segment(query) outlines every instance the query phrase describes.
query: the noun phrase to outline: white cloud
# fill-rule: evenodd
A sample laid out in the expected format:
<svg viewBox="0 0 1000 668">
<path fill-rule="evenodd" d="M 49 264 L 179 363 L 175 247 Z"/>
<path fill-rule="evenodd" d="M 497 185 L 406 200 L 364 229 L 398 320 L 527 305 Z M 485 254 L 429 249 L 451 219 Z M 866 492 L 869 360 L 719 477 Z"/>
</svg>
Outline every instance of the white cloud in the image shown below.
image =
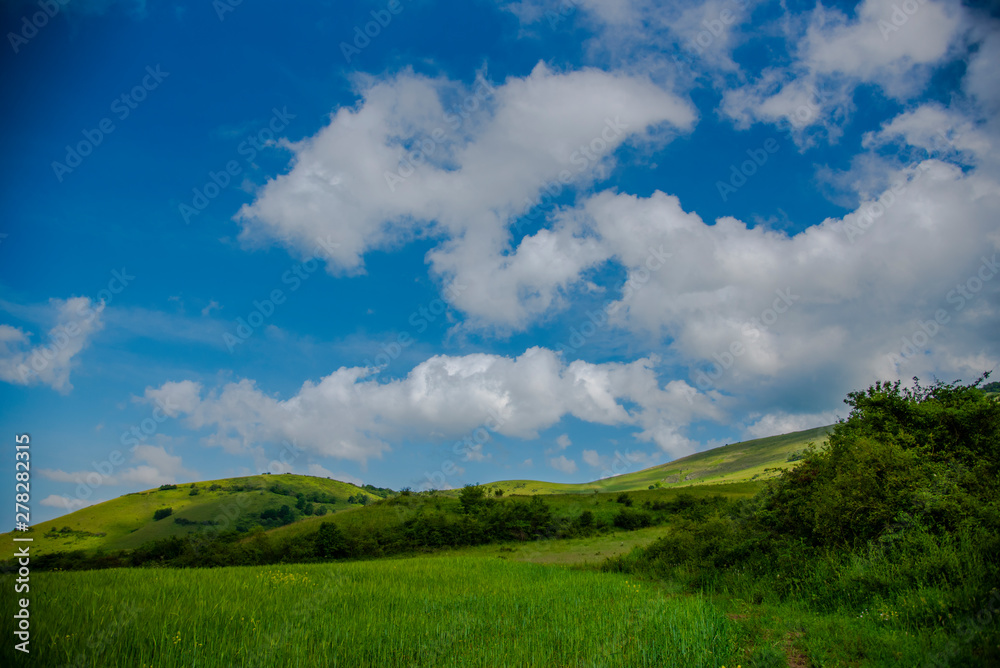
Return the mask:
<svg viewBox="0 0 1000 668">
<path fill-rule="evenodd" d="M 81 508 L 101 502 L 97 500 L 92 501 L 82 500 L 77 498 L 73 498 L 61 495 L 51 494 L 39 501 L 40 505 L 61 509 L 68 512 L 72 512 Z"/>
<path fill-rule="evenodd" d="M 548 460 L 550 467 L 565 474 L 571 474 L 576 472 L 578 468 L 576 462 L 563 455 L 559 456 Z"/>
<path fill-rule="evenodd" d="M 696 117 L 690 104 L 640 76 L 586 69 L 563 74 L 539 64 L 528 76 L 493 85 L 481 78 L 470 88 L 445 79 L 431 79 L 406 72 L 390 79 L 360 79 L 361 100 L 355 109 L 339 108 L 325 128 L 301 142 L 287 144 L 294 154 L 291 171 L 268 182 L 238 216 L 246 243 L 279 240 L 306 256 L 314 251 L 317 238 L 334 239 L 339 245 L 325 254 L 332 271 L 363 272 L 363 256 L 370 250 L 393 247 L 424 235 L 441 241 L 427 256 L 434 274 L 443 282 L 448 300 L 474 318 L 512 328 L 524 327 L 530 319 L 560 306 L 562 294 L 576 282 L 581 271 L 605 260 L 603 252 L 587 239 L 545 229 L 512 245 L 510 226 L 548 186 L 553 193 L 565 188 L 560 180 L 583 186 L 614 160 L 615 150 L 626 141 L 691 129 Z M 455 105 L 464 101 L 477 108 L 465 118 L 453 113 Z"/>
<path fill-rule="evenodd" d="M 762 416 L 753 416 L 756 421 L 744 428 L 745 438 L 754 439 L 800 431 L 833 424 L 839 416 L 835 413 L 831 411 L 812 414 L 789 414 L 781 412 L 769 414 Z"/>
<path fill-rule="evenodd" d="M 607 467 L 607 458 L 601 457 L 596 450 L 584 450 L 582 453 L 582 460 L 589 466 L 596 469 L 605 468 Z"/>
<path fill-rule="evenodd" d="M 828 75 L 841 74 L 864 81 L 877 83 L 891 95 L 906 98 L 923 88 L 930 73 L 929 66 L 937 65 L 947 56 L 964 28 L 962 9 L 958 2 L 923 0 L 900 2 L 896 0 L 864 0 L 856 10 L 857 16 L 853 21 L 840 12 L 818 5 L 800 47 L 803 63 L 814 73 Z"/>
<path fill-rule="evenodd" d="M 683 209 L 678 198 L 658 192 L 647 198 L 603 192 L 562 214 L 562 225 L 585 230 L 626 269 L 629 280 L 614 307 L 614 324 L 664 341 L 670 361 L 704 369 L 712 378 L 694 373 L 700 389 L 720 388 L 740 397 L 762 399 L 761 389 L 784 386 L 789 398 L 806 378 L 837 378 L 836 387 L 859 387 L 879 377 L 951 375 L 951 360 L 982 353 L 984 363 L 998 358 L 994 337 L 988 333 L 1000 315 L 1000 280 L 976 280 L 977 271 L 993 278 L 994 255 L 1000 250 L 1000 233 L 994 212 L 1000 207 L 1000 188 L 993 156 L 997 133 L 966 124 L 954 138 L 958 157 L 969 156 L 964 168 L 933 158 L 908 166 L 879 163 L 888 190 L 869 196 L 856 211 L 840 219 L 828 219 L 791 236 L 759 226 L 752 228 L 733 218 L 723 218 L 710 225 Z M 873 145 L 886 139 L 920 141 L 929 134 L 931 109 L 917 109 L 887 124 L 871 141 Z M 918 355 L 910 355 L 898 365 L 888 355 L 900 352 L 903 337 L 910 337 L 941 308 L 950 321 Z M 657 443 L 684 443 L 684 436 L 667 424 L 656 437 Z M 662 248 L 671 257 L 650 272 L 650 249 Z M 953 290 L 969 281 L 977 292 L 960 302 Z M 809 393 L 818 402 L 823 393 Z M 945 128 L 956 127 L 951 117 Z"/>
<path fill-rule="evenodd" d="M 169 454 L 163 446 L 143 444 L 132 447 L 130 462 L 135 465 L 117 472 L 112 469 L 105 474 L 95 469 L 71 472 L 55 469 L 40 469 L 39 473 L 47 479 L 59 482 L 84 484 L 92 489 L 102 485 L 137 485 L 147 488 L 164 484 L 181 483 L 197 479 L 198 473 L 184 468 L 181 457 Z"/>
<path fill-rule="evenodd" d="M 435 356 L 418 365 L 403 379 L 380 382 L 371 376 L 372 369 L 342 368 L 316 382 L 306 382 L 295 396 L 283 401 L 262 392 L 251 379 L 230 383 L 199 398 L 197 403 L 184 402 L 187 426 L 214 430 L 207 442 L 233 452 L 245 452 L 258 444 L 288 441 L 307 452 L 362 462 L 388 452 L 390 440 L 403 438 L 435 440 L 458 438 L 480 428 L 507 436 L 530 439 L 568 415 L 593 423 L 638 427 L 638 439 L 655 442 L 662 450 L 678 455 L 692 450 L 693 444 L 678 434 L 692 419 L 721 416 L 709 399 L 681 381 L 672 381 L 661 387 L 653 370 L 654 360 L 642 359 L 626 364 L 616 363 L 594 364 L 578 361 L 567 364 L 551 350 L 533 347 L 517 358 L 475 353 L 461 357 Z M 151 401 L 170 392 L 168 386 L 147 389 L 146 398 Z"/>
<path fill-rule="evenodd" d="M 307 468 L 307 474 L 313 476 L 330 478 L 336 480 L 353 484 L 361 487 L 364 483 L 362 479 L 344 472 L 332 472 L 321 465 L 316 463 L 310 463 Z"/>
<path fill-rule="evenodd" d="M 562 450 L 567 448 L 573 443 L 567 434 L 562 434 L 556 438 L 556 442 L 557 446 Z"/>
<path fill-rule="evenodd" d="M 888 95 L 904 101 L 924 90 L 935 68 L 958 56 L 958 48 L 971 22 L 959 2 L 923 0 L 902 3 L 895 0 L 864 0 L 857 8 L 855 18 L 820 4 L 809 14 L 808 21 L 786 20 L 783 25 L 793 59 L 789 65 L 765 69 L 755 80 L 724 90 L 721 111 L 743 129 L 754 122 L 773 124 L 790 130 L 795 141 L 802 147 L 810 146 L 823 136 L 832 143 L 842 136 L 842 127 L 853 111 L 853 91 L 862 83 L 876 84 Z"/>
<path fill-rule="evenodd" d="M 44 343 L 31 347 L 29 334 L 19 329 L 8 325 L 0 325 L 0 380 L 17 385 L 46 384 L 64 395 L 71 390 L 70 373 L 75 364 L 74 359 L 89 343 L 94 334 L 103 328 L 102 315 L 104 303 L 95 305 L 86 297 L 75 297 L 65 300 L 52 299 L 48 310 L 52 311 L 57 324 L 49 330 L 47 338 Z"/>
</svg>

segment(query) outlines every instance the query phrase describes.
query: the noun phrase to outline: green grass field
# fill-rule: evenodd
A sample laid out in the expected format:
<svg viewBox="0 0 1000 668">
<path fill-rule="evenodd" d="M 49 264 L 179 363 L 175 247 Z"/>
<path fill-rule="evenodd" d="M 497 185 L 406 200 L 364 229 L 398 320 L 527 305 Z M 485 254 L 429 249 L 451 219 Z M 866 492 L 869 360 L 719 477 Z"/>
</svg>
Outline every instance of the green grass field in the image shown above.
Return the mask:
<svg viewBox="0 0 1000 668">
<path fill-rule="evenodd" d="M 662 589 L 618 575 L 485 558 L 440 556 L 333 564 L 208 569 L 139 569 L 33 574 L 31 582 L 32 653 L 29 660 L 14 655 L 11 642 L 4 642 L 5 665 L 162 668 L 177 666 L 222 667 L 391 666 L 673 666 L 691 668 L 733 665 L 740 649 L 732 621 L 700 597 L 667 595 Z M 4 610 L 13 609 L 11 582 L 3 582 Z"/>
</svg>

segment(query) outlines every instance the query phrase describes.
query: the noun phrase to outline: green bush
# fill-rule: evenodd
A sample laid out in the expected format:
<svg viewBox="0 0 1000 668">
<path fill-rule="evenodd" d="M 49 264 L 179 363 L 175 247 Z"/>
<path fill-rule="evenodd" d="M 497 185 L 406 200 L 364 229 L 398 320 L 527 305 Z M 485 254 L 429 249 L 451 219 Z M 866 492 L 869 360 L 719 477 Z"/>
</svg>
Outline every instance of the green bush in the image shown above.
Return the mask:
<svg viewBox="0 0 1000 668">
<path fill-rule="evenodd" d="M 163 508 L 155 511 L 153 517 L 154 521 L 158 521 L 167 517 L 173 513 L 172 508 Z"/>
</svg>

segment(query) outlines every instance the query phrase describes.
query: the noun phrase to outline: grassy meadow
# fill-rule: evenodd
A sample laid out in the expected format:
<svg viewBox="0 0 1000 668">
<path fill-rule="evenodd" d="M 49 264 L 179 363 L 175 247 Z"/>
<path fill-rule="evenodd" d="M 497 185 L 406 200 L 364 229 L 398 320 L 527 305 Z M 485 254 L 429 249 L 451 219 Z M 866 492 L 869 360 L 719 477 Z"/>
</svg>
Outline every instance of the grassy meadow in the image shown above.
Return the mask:
<svg viewBox="0 0 1000 668">
<path fill-rule="evenodd" d="M 468 556 L 440 556 L 347 563 L 204 569 L 136 569 L 37 574 L 32 576 L 33 666 L 129 667 L 416 666 L 672 666 L 692 668 L 733 665 L 740 652 L 737 628 L 721 611 L 700 597 L 671 595 L 659 587 L 619 575 Z M 8 642 L 6 665 L 15 665 Z M 4 583 L 4 598 L 13 588 Z"/>
</svg>

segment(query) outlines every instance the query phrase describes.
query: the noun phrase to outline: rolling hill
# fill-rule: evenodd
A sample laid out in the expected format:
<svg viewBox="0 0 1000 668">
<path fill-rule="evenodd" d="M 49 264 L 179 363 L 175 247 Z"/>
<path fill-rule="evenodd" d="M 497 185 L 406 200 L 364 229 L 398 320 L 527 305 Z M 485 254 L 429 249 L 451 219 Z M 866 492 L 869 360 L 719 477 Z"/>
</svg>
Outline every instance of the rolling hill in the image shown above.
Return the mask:
<svg viewBox="0 0 1000 668">
<path fill-rule="evenodd" d="M 31 552 L 38 555 L 59 551 L 132 549 L 150 541 L 176 536 L 182 537 L 200 530 L 232 528 L 240 519 L 259 515 L 266 510 L 278 511 L 284 506 L 295 507 L 298 494 L 335 502 L 313 503 L 314 512 L 323 507 L 326 513 L 334 513 L 362 505 L 348 503 L 349 497 L 363 495 L 373 500 L 380 497 L 355 485 L 325 478 L 291 474 L 263 475 L 172 485 L 124 495 L 33 526 L 29 535 L 34 538 Z M 171 508 L 171 515 L 154 521 L 154 512 Z"/>
<path fill-rule="evenodd" d="M 440 504 L 443 498 L 457 496 L 458 490 L 437 492 L 438 500 L 418 501 L 415 496 L 404 504 L 368 506 L 347 502 L 350 497 L 380 498 L 373 488 L 364 489 L 345 482 L 305 475 L 286 474 L 253 476 L 171 485 L 125 495 L 31 527 L 34 554 L 83 550 L 88 552 L 132 549 L 158 539 L 187 536 L 200 531 L 212 533 L 259 523 L 274 537 L 292 537 L 313 531 L 337 513 L 336 524 L 362 532 L 401 521 L 417 510 L 417 505 Z M 737 443 L 701 452 L 661 465 L 588 483 L 565 484 L 526 480 L 508 480 L 486 484 L 491 493 L 500 488 L 506 497 L 542 494 L 555 496 L 552 501 L 559 505 L 559 495 L 701 488 L 696 494 L 714 494 L 713 486 L 726 496 L 747 496 L 755 491 L 760 480 L 775 474 L 775 469 L 793 466 L 789 456 L 804 449 L 809 443 L 822 444 L 832 427 L 820 428 Z M 311 504 L 311 512 L 295 508 L 299 493 Z M 289 507 L 283 516 L 275 517 L 283 506 Z M 169 507 L 170 514 L 154 520 L 157 511 L 164 515 Z"/>
<path fill-rule="evenodd" d="M 651 485 L 668 488 L 712 484 L 722 484 L 764 479 L 776 473 L 767 469 L 787 468 L 793 465 L 788 458 L 813 443 L 818 447 L 825 443 L 827 436 L 832 429 L 831 425 L 792 433 L 735 443 L 693 454 L 686 457 L 639 471 L 606 478 L 589 483 L 573 484 L 552 483 L 532 480 L 506 480 L 487 484 L 491 488 L 498 487 L 508 494 L 562 494 L 598 492 L 616 492 L 648 489 Z"/>
</svg>

